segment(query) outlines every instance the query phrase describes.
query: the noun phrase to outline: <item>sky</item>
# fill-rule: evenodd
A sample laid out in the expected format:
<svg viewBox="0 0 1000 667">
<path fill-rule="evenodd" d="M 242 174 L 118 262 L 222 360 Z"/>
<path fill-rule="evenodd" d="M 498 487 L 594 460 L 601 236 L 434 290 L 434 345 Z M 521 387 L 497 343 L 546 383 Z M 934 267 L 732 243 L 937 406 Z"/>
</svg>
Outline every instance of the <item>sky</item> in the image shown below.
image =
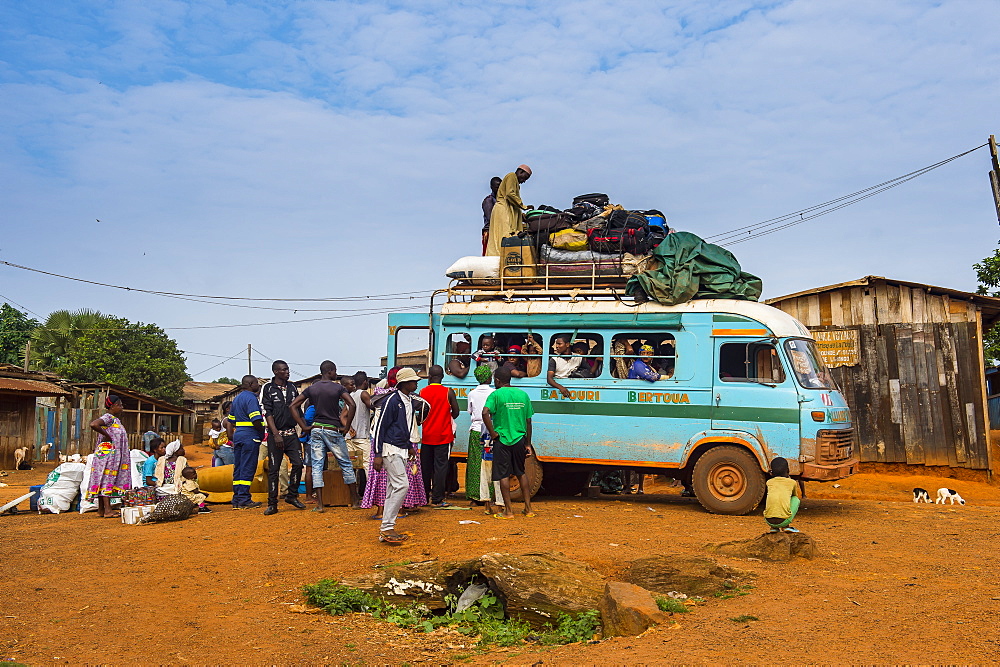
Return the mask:
<svg viewBox="0 0 1000 667">
<path fill-rule="evenodd" d="M 1000 131 L 1000 3 L 983 0 L 778 1 L 378 2 L 167 0 L 99 2 L 0 3 L 0 260 L 94 281 L 175 293 L 284 299 L 408 294 L 397 300 L 322 302 L 237 302 L 254 308 L 223 306 L 95 286 L 0 266 L 0 298 L 43 317 L 52 310 L 87 308 L 164 327 L 177 342 L 196 381 L 246 373 L 246 344 L 254 345 L 253 372 L 269 376 L 269 359 L 284 358 L 296 377 L 312 375 L 327 357 L 344 372 L 377 371 L 386 343 L 386 311 L 426 305 L 417 294 L 446 286 L 445 269 L 460 256 L 480 254 L 481 203 L 491 179 L 527 162 L 534 174 L 521 190 L 525 202 L 565 208 L 580 193 L 603 192 L 628 209 L 662 209 L 673 227 L 707 237 L 837 198 L 974 148 Z M 973 263 L 992 253 L 1000 234 L 988 181 L 989 153 L 981 149 L 884 194 L 777 233 L 729 246 L 745 270 L 763 278 L 764 298 L 873 275 L 974 291 Z"/>
</svg>

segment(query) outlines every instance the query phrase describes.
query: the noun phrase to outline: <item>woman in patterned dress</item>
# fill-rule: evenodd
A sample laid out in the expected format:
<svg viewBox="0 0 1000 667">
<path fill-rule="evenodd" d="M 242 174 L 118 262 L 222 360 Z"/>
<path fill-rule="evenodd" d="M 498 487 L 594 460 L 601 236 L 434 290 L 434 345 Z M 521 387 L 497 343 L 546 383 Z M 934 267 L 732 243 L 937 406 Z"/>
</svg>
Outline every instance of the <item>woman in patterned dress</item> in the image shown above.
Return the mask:
<svg viewBox="0 0 1000 667">
<path fill-rule="evenodd" d="M 87 500 L 98 497 L 98 516 L 104 518 L 118 517 L 121 513 L 111 512 L 110 499 L 113 494 L 122 494 L 131 488 L 131 462 L 127 434 L 119 418 L 123 410 L 123 404 L 120 398 L 110 393 L 105 400 L 106 413 L 90 423 L 90 428 L 100 436 L 92 460 L 92 469 L 87 489 Z"/>
</svg>

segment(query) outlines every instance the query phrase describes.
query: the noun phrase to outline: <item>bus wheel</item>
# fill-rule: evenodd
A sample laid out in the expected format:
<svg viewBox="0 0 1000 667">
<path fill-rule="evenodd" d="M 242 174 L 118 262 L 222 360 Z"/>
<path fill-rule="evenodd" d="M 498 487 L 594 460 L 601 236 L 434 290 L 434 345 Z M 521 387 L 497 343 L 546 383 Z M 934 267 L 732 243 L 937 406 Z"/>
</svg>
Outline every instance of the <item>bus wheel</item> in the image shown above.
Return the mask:
<svg viewBox="0 0 1000 667">
<path fill-rule="evenodd" d="M 694 491 L 698 500 L 705 509 L 712 513 L 732 515 L 742 515 L 753 511 L 761 500 L 765 491 L 765 482 L 764 475 L 755 457 L 744 449 L 732 446 L 719 446 L 711 449 L 699 458 L 694 467 L 692 478 Z"/>
<path fill-rule="evenodd" d="M 525 472 L 529 482 L 529 498 L 533 497 L 538 491 L 541 486 L 543 474 L 541 465 L 534 456 L 526 457 L 525 464 Z M 519 502 L 524 500 L 523 490 L 517 477 L 512 476 L 510 479 L 510 492 L 511 500 Z"/>
</svg>

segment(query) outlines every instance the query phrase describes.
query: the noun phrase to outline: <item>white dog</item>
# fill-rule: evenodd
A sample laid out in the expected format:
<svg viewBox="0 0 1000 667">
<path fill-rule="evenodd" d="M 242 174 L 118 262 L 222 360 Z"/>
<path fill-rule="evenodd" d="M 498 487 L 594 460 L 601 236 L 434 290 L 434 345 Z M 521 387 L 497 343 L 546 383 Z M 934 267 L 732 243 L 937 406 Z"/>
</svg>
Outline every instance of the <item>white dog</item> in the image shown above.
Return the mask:
<svg viewBox="0 0 1000 667">
<path fill-rule="evenodd" d="M 965 500 L 955 490 L 946 488 L 939 488 L 937 493 L 936 504 L 945 504 L 946 499 L 953 505 L 956 501 L 961 505 L 966 505 Z"/>
</svg>

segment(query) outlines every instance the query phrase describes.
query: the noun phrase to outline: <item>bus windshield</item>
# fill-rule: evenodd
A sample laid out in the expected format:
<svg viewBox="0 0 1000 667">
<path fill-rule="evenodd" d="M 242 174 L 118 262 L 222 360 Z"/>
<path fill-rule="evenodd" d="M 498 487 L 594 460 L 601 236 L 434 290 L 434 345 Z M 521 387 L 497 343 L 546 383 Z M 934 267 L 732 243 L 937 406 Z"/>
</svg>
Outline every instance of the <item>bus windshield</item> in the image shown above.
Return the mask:
<svg viewBox="0 0 1000 667">
<path fill-rule="evenodd" d="M 809 389 L 837 389 L 833 376 L 822 361 L 814 341 L 805 339 L 792 339 L 786 341 L 784 345 L 790 359 L 791 365 L 798 382 L 803 387 Z"/>
</svg>

